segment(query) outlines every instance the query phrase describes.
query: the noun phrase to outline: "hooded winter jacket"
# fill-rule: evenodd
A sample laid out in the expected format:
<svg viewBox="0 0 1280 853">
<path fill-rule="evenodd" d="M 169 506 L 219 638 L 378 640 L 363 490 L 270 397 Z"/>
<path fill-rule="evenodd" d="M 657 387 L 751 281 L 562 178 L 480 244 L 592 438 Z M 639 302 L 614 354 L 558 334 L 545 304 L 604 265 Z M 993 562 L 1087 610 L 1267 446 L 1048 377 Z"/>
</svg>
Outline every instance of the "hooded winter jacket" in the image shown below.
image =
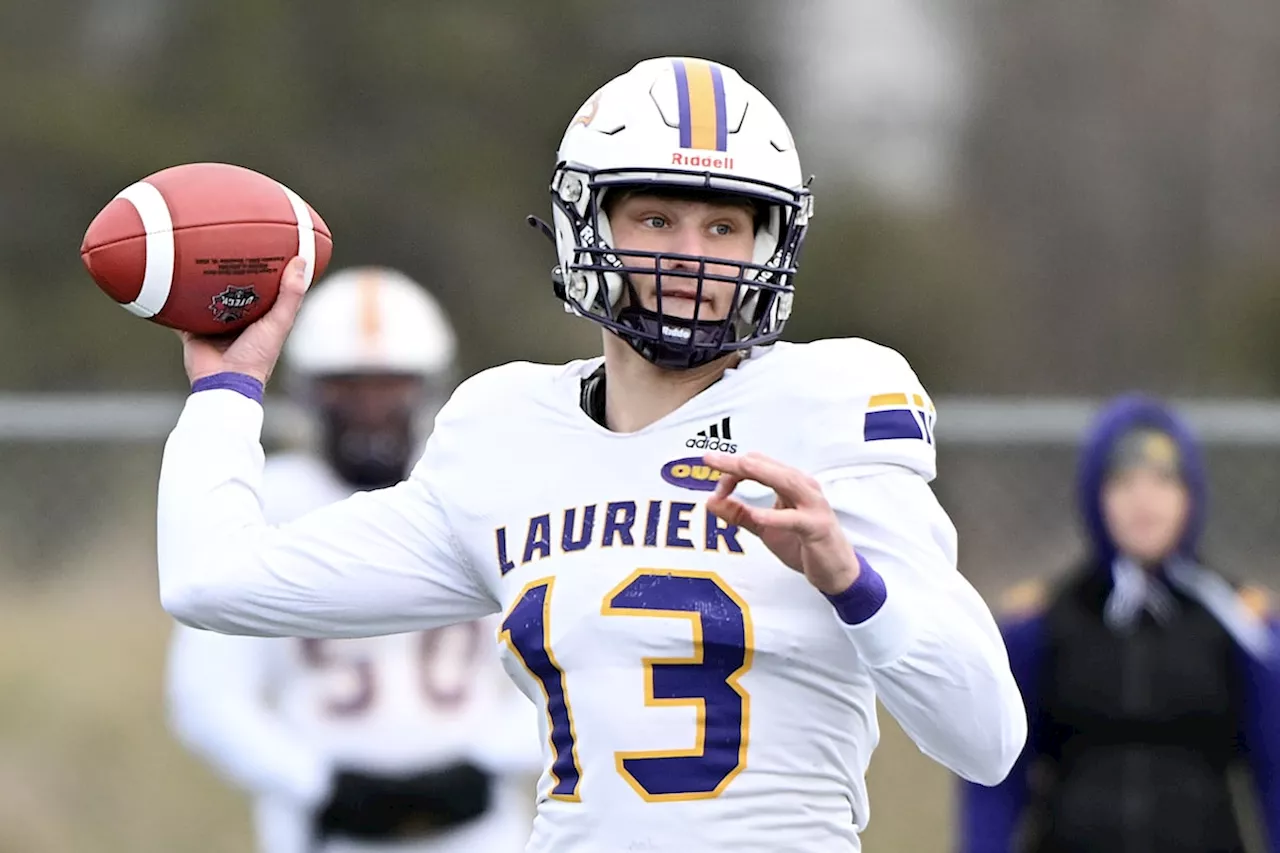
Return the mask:
<svg viewBox="0 0 1280 853">
<path fill-rule="evenodd" d="M 1280 624 L 1246 602 L 1257 601 L 1203 567 L 1197 551 L 1206 513 L 1206 482 L 1200 451 L 1185 425 L 1169 409 L 1149 398 L 1134 396 L 1117 399 L 1100 414 L 1082 450 L 1078 474 L 1079 507 L 1091 551 L 1054 588 L 1027 597 L 1003 620 L 1002 631 L 1029 716 L 1028 746 L 1005 782 L 991 788 L 961 782 L 958 853 L 1244 853 L 1228 783 L 1228 771 L 1241 764 L 1250 770 L 1271 853 L 1280 851 Z M 1110 456 L 1121 438 L 1143 427 L 1166 434 L 1176 444 L 1180 472 L 1192 502 L 1176 554 L 1152 576 L 1171 604 L 1156 614 L 1142 610 L 1121 630 L 1106 616 L 1124 561 L 1107 531 L 1100 504 Z"/>
</svg>

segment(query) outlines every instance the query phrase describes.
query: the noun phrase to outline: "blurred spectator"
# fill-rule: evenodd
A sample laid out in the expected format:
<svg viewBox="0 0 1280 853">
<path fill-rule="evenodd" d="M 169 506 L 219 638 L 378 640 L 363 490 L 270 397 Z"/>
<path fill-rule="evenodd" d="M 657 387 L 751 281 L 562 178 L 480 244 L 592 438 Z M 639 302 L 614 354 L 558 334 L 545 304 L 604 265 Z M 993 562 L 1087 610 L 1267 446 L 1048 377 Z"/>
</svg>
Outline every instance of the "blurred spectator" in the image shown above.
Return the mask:
<svg viewBox="0 0 1280 853">
<path fill-rule="evenodd" d="M 1030 716 L 1027 748 L 1007 780 L 991 789 L 962 782 L 959 850 L 963 853 L 1192 853 L 1236 853 L 1245 849 L 1228 785 L 1228 772 L 1243 761 L 1251 769 L 1272 851 L 1280 851 L 1280 666 L 1280 631 L 1259 590 L 1239 589 L 1202 563 L 1197 544 L 1205 521 L 1205 473 L 1199 448 L 1184 424 L 1164 404 L 1135 395 L 1114 400 L 1097 419 L 1079 461 L 1079 501 L 1091 548 L 1087 557 L 1047 594 L 1036 584 L 1014 593 L 1002 631 Z"/>
<path fill-rule="evenodd" d="M 176 625 L 171 646 L 167 687 L 172 724 L 180 739 L 230 781 L 253 795 L 260 853 L 515 853 L 523 848 L 531 828 L 535 775 L 542 768 L 536 707 L 519 694 L 502 670 L 495 639 L 497 623 L 486 620 L 409 634 L 341 640 L 290 639 L 231 636 Z M 454 334 L 442 311 L 424 290 L 401 273 L 380 269 L 355 269 L 334 275 L 307 296 L 285 355 L 295 394 L 315 416 L 320 433 L 319 454 L 278 454 L 265 462 L 263 500 L 268 518 L 278 524 L 362 490 L 391 486 L 404 478 L 420 453 L 423 425 L 449 392 L 454 371 Z"/>
</svg>

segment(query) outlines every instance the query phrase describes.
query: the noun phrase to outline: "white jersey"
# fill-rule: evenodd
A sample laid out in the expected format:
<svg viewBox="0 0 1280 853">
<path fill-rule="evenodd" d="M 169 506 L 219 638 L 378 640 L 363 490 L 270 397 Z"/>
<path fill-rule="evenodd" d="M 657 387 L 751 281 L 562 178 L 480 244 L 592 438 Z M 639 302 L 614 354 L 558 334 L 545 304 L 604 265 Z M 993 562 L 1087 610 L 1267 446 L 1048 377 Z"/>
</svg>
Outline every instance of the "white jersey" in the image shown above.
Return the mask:
<svg viewBox="0 0 1280 853">
<path fill-rule="evenodd" d="M 522 850 L 530 832 L 533 791 L 528 781 L 541 769 L 536 709 L 513 688 L 499 661 L 496 642 L 497 620 L 492 617 L 417 632 L 342 640 L 229 636 L 179 625 L 173 634 L 168 665 L 168 697 L 171 720 L 180 738 L 238 786 L 254 795 L 258 846 L 263 853 L 310 853 L 365 850 L 446 853 L 485 850 L 512 853 Z M 327 798 L 334 768 L 394 772 L 430 769 L 467 758 L 499 776 L 493 807 L 480 820 L 421 842 L 371 845 L 332 840 L 321 846 L 312 837 L 312 814 Z M 350 496 L 354 491 L 319 460 L 299 453 L 274 457 L 266 462 L 260 491 L 268 523 L 282 523 Z"/>
<path fill-rule="evenodd" d="M 870 812 L 863 777 L 878 739 L 877 696 L 924 752 L 966 779 L 993 785 L 1005 776 L 1026 740 L 1026 717 L 994 619 L 977 593 L 956 570 L 956 531 L 927 484 L 934 476 L 934 407 L 911 369 L 898 353 L 859 339 L 762 348 L 670 415 L 632 434 L 613 433 L 594 422 L 579 406 L 581 381 L 600 365 L 599 359 L 554 366 L 510 363 L 464 382 L 440 415 L 424 456 L 406 483 L 316 512 L 278 531 L 267 528 L 258 513 L 261 406 L 229 389 L 192 394 L 167 446 L 159 494 L 159 557 L 162 602 L 178 619 L 224 631 L 263 634 L 302 632 L 336 636 L 440 625 L 500 611 L 506 670 L 541 707 L 545 760 L 530 851 L 581 853 L 608 851 L 856 851 Z M 815 476 L 857 552 L 883 581 L 884 597 L 871 615 L 846 616 L 749 533 L 709 515 L 704 504 L 716 474 L 699 457 L 713 441 L 726 453 L 758 451 Z M 772 505 L 773 495 L 758 484 L 743 483 L 738 496 Z M 210 527 L 238 532 L 211 548 L 194 534 Z"/>
</svg>

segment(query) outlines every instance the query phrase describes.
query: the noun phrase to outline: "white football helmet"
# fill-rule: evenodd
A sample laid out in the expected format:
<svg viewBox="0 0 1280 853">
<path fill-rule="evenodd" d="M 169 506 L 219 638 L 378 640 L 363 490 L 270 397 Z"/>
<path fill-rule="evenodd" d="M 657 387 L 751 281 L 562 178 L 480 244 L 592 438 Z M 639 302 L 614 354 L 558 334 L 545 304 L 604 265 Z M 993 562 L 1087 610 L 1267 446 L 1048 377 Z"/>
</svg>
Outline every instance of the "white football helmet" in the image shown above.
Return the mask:
<svg viewBox="0 0 1280 853">
<path fill-rule="evenodd" d="M 285 347 L 284 358 L 290 370 L 299 377 L 369 374 L 412 374 L 432 378 L 452 372 L 456 353 L 456 337 L 438 302 L 420 285 L 401 272 L 383 267 L 350 268 L 326 277 L 307 293 Z"/>
<path fill-rule="evenodd" d="M 620 335 L 648 360 L 668 368 L 686 368 L 714 360 L 727 352 L 776 341 L 791 310 L 797 256 L 814 209 L 790 131 L 773 104 L 731 68 L 694 57 L 648 59 L 600 88 L 580 109 L 563 136 L 550 189 L 553 202 L 553 233 L 559 261 L 557 291 L 569 311 L 592 319 Z M 625 299 L 629 272 L 655 274 L 660 254 L 627 250 L 627 258 L 641 257 L 646 266 L 627 266 L 616 256 L 603 200 L 609 190 L 641 188 L 745 197 L 767 212 L 759 221 L 752 263 L 698 257 L 696 271 L 659 271 L 688 278 L 724 280 L 737 285 L 736 308 L 723 322 L 665 316 L 639 307 L 636 299 Z M 725 263 L 741 270 L 735 277 L 706 274 L 706 263 Z"/>
<path fill-rule="evenodd" d="M 432 418 L 447 397 L 455 378 L 455 335 L 439 304 L 424 288 L 400 272 L 382 268 L 356 268 L 339 272 L 318 283 L 305 297 L 284 353 L 291 393 L 313 417 L 309 425 L 319 428 L 314 440 L 322 457 L 342 479 L 356 488 L 377 488 L 397 482 L 406 474 L 418 454 Z"/>
</svg>

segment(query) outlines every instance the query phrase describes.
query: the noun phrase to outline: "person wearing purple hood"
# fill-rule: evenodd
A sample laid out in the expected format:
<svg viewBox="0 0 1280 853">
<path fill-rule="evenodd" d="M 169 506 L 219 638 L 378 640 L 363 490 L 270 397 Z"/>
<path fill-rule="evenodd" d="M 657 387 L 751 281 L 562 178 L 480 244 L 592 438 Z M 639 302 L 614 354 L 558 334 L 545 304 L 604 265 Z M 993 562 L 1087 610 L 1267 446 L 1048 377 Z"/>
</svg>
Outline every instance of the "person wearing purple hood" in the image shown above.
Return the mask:
<svg viewBox="0 0 1280 853">
<path fill-rule="evenodd" d="M 1050 590 L 1021 600 L 1000 626 L 1029 715 L 1027 746 L 1008 778 L 992 788 L 961 781 L 958 853 L 1242 853 L 1245 849 L 1228 785 L 1228 772 L 1243 763 L 1251 772 L 1271 853 L 1280 853 L 1280 623 L 1267 615 L 1262 593 L 1229 582 L 1202 562 L 1199 543 L 1206 516 L 1206 475 L 1200 450 L 1186 425 L 1161 402 L 1137 395 L 1117 398 L 1100 413 L 1082 450 L 1079 466 L 1079 506 L 1090 544 L 1089 555 Z"/>
</svg>

